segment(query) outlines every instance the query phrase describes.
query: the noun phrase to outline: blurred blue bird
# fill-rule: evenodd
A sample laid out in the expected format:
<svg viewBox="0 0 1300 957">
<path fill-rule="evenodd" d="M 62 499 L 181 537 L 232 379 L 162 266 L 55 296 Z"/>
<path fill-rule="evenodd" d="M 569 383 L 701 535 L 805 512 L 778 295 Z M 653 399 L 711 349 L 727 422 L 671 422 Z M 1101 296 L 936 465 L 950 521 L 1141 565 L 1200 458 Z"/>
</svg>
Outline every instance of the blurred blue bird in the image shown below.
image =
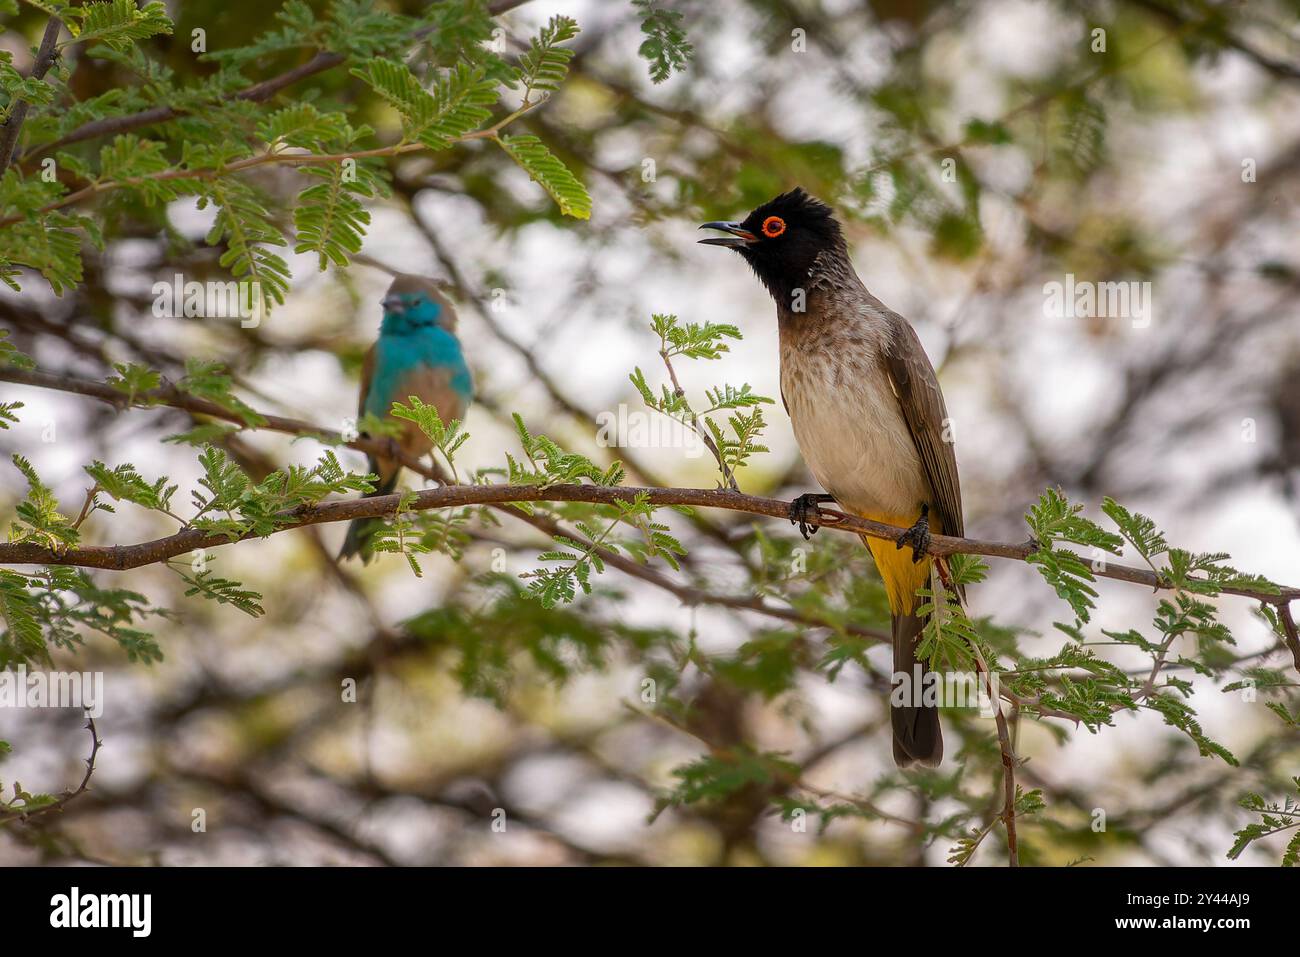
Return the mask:
<svg viewBox="0 0 1300 957">
<path fill-rule="evenodd" d="M 394 401 L 407 402 L 412 395 L 435 407 L 444 423 L 463 418 L 473 398 L 473 381 L 456 333 L 457 318 L 453 307 L 434 281 L 411 275 L 397 275 L 382 301 L 384 312 L 378 339 L 366 354 L 363 365 L 358 416 L 367 414 L 386 419 Z M 341 560 L 360 554 L 365 562 L 371 557 L 368 541 L 383 522 L 372 518 L 351 521 L 340 555 Z M 431 442 L 413 422 L 394 419 L 401 427 L 395 442 L 404 453 L 417 458 L 431 451 Z M 392 493 L 402 466 L 390 458 L 371 455 L 368 469 L 381 478 L 370 497 Z"/>
</svg>

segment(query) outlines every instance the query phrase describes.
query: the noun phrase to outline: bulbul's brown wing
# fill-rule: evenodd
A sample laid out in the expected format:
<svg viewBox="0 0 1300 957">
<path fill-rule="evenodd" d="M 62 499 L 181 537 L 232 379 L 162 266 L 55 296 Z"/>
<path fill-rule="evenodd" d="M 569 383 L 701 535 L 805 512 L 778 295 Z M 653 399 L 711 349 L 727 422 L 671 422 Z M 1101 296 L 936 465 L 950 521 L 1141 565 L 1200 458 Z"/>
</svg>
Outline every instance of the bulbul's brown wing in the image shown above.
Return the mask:
<svg viewBox="0 0 1300 957">
<path fill-rule="evenodd" d="M 945 429 L 951 437 L 947 421 L 947 412 L 936 374 L 914 330 L 900 315 L 890 314 L 890 321 L 894 328 L 890 343 L 883 357 L 887 373 L 925 469 L 934 498 L 933 504 L 942 534 L 964 537 L 960 489 L 953 442 L 944 440 Z"/>
</svg>

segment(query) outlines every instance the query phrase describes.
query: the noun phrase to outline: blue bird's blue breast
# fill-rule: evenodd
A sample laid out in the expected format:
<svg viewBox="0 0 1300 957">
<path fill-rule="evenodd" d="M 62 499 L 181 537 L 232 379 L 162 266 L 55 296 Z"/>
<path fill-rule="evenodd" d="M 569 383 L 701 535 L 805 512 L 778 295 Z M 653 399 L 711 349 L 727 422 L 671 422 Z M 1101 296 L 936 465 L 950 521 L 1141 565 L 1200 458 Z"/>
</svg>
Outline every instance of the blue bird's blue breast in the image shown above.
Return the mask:
<svg viewBox="0 0 1300 957">
<path fill-rule="evenodd" d="M 458 339 L 451 332 L 437 325 L 423 325 L 398 331 L 390 320 L 398 317 L 386 316 L 383 328 L 376 344 L 373 375 L 366 398 L 365 411 L 379 417 L 385 416 L 394 401 L 406 401 L 407 396 L 399 393 L 402 381 L 408 374 L 426 369 L 445 372 L 464 410 L 473 398 L 472 378 Z"/>
</svg>

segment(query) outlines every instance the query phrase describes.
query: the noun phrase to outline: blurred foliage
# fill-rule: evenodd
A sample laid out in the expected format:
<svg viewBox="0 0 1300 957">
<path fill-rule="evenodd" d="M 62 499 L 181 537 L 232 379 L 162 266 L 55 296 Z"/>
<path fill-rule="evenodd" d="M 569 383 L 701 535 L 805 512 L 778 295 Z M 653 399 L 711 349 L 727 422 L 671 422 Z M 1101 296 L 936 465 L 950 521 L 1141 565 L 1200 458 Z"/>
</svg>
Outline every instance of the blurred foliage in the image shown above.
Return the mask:
<svg viewBox="0 0 1300 957">
<path fill-rule="evenodd" d="M 268 311 L 298 294 L 289 249 L 354 295 L 349 269 L 376 265 L 364 252 L 378 213 L 396 211 L 421 230 L 416 200 L 440 192 L 472 205 L 483 230 L 516 240 L 534 223 L 598 252 L 619 230 L 730 216 L 796 184 L 834 203 L 853 239 L 918 237 L 937 268 L 983 272 L 1004 250 L 989 230 L 989 208 L 1009 209 L 1031 249 L 1020 278 L 1027 289 L 1068 270 L 1102 280 L 1148 278 L 1179 262 L 1178 244 L 1121 197 L 1135 175 L 1119 129 L 1203 106 L 1195 78 L 1227 55 L 1245 59 L 1269 84 L 1296 84 L 1291 61 L 1268 52 L 1295 4 L 1047 4 L 1062 36 L 1049 66 L 1035 74 L 992 71 L 1000 108 L 973 115 L 950 75 L 934 66 L 966 32 L 985 28 L 979 4 L 629 1 L 519 29 L 527 3 L 287 1 L 272 16 L 242 4 L 0 4 L 22 46 L 37 43 L 51 13 L 68 24 L 43 83 L 0 51 L 0 116 L 29 106 L 13 162 L 0 178 L 0 279 L 23 296 L 1 300 L 0 363 L 6 369 L 90 375 L 122 398 L 176 419 L 162 389 L 214 403 L 227 417 L 191 416 L 165 437 L 189 456 L 174 479 L 107 455 L 84 466 L 86 500 L 66 508 L 30 459 L 15 453 L 8 541 L 62 549 L 115 542 L 116 505 L 129 504 L 158 528 L 205 530 L 231 540 L 272 536 L 314 540 L 319 554 L 241 568 L 222 548 L 221 573 L 206 553 L 160 565 L 173 578 L 53 567 L 0 569 L 0 665 L 7 669 L 119 654 L 166 670 L 173 647 L 218 636 L 233 647 L 240 612 L 269 644 L 295 617 L 323 603 L 320 582 L 369 606 L 373 634 L 347 635 L 274 678 L 271 649 L 254 655 L 267 678 L 226 686 L 206 676 L 159 706 L 159 736 L 197 714 L 239 729 L 217 770 L 202 774 L 161 762 L 155 774 L 293 816 L 342 841 L 327 812 L 272 801 L 252 771 L 322 775 L 358 802 L 414 795 L 438 809 L 484 817 L 450 786 L 467 778 L 500 787 L 502 756 L 461 766 L 447 759 L 434 783 L 381 783 L 372 768 L 339 757 L 336 726 L 372 720 L 384 700 L 415 700 L 421 717 L 443 704 L 449 675 L 467 700 L 489 700 L 535 748 L 562 748 L 648 797 L 647 817 L 707 828 L 717 844 L 689 858 L 736 863 L 764 858 L 771 827 L 801 834 L 815 820 L 817 847 L 807 857 L 860 862 L 996 860 L 1003 756 L 991 720 L 978 707 L 945 706 L 951 758 L 939 769 L 881 773 L 849 794 L 822 786 L 817 765 L 849 744 L 881 735 L 871 721 L 840 741 L 816 728 L 809 685 L 885 700 L 889 681 L 872 658 L 890 626 L 883 589 L 857 539 L 824 531 L 815 549 L 776 524 L 656 506 L 642 496 L 616 505 L 547 502 L 410 512 L 411 496 L 375 542 L 419 577 L 431 555 L 445 576 L 421 578 L 420 607 L 388 626 L 376 584 L 331 563 L 313 528 L 275 535 L 317 503 L 371 489 L 375 477 L 349 472 L 325 447 L 311 465 L 284 464 L 243 441 L 270 422 L 257 382 L 277 352 L 327 351 L 350 376 L 362 345 L 324 317 L 291 342 L 258 327 L 224 330 L 207 343 L 211 356 L 136 337 L 130 322 L 149 303 L 114 283 L 115 254 L 147 244 L 147 271 L 168 278 L 257 281 L 260 307 Z M 950 589 L 977 584 L 989 570 L 976 559 L 951 562 L 952 581 L 922 591 L 933 611 L 922 648 L 935 667 L 974 672 L 979 660 L 1001 680 L 1002 704 L 1021 739 L 1026 726 L 1046 729 L 1043 740 L 1066 741 L 1078 729 L 1118 739 L 1119 720 L 1153 713 L 1174 731 L 1165 756 L 1133 776 L 1123 811 L 1097 828 L 1097 797 L 1054 784 L 1026 763 L 1014 806 L 1027 864 L 1153 852 L 1142 835 L 1185 806 L 1230 823 L 1238 839 L 1229 856 L 1291 828 L 1297 821 L 1285 771 L 1297 752 L 1295 675 L 1238 648 L 1216 602 L 1227 591 L 1277 592 L 1274 584 L 1230 567 L 1228 555 L 1175 548 L 1148 517 L 1080 478 L 1069 493 L 1028 469 L 1037 497 L 1017 531 L 1035 542 L 1029 562 L 1061 601 L 1053 645 L 1028 654 L 1024 631 L 1007 619 L 969 618 Z M 644 363 L 599 374 L 631 383 L 650 412 L 694 431 L 713 454 L 711 481 L 751 491 L 801 486 L 769 461 L 762 406 L 775 404 L 745 382 L 684 389 L 677 378 L 685 363 L 723 363 L 741 331 L 732 324 L 654 313 Z M 589 417 L 549 385 L 555 410 L 513 405 L 511 396 L 490 409 L 511 441 L 490 466 L 458 469 L 463 422 L 443 423 L 428 405 L 399 406 L 432 441 L 440 465 L 468 484 L 620 486 L 666 465 L 592 446 Z M 687 743 L 693 755 L 621 764 L 555 717 L 539 697 L 581 687 L 614 703 L 620 718 Z M 1098 627 L 1097 562 L 1132 553 L 1170 587 L 1141 628 Z M 1217 742 L 1193 706 L 1206 687 L 1259 696 L 1270 730 L 1263 741 Z M 104 842 L 9 813 L 55 799 L 0 793 L 0 822 L 16 843 L 45 856 L 92 859 L 82 844 Z M 744 615 L 746 635 L 722 652 L 695 628 L 649 624 L 641 604 Z M 814 73 L 843 100 L 849 122 L 818 134 L 797 123 L 803 105 L 789 91 Z M 461 298 L 501 347 L 524 353 L 429 235 Z M 1269 655 L 1283 648 L 1287 623 L 1266 602 L 1259 607 Z M 743 32 L 745 69 L 716 54 L 715 35 Z M 1294 291 L 1295 264 L 1252 272 L 1272 291 Z M 177 208 L 213 213 L 201 240 L 177 227 Z M 775 715 L 816 744 L 795 754 L 765 717 Z M 548 831 L 574 860 L 617 857 Z M 390 863 L 390 852 L 358 831 L 348 851 Z M 478 288 L 512 289 L 512 263 L 499 261 Z M 362 681 L 369 716 L 353 719 L 347 682 Z M 23 402 L 0 401 L 0 428 L 23 422 Z M 1159 384 L 1159 370 L 1133 385 L 1138 399 Z M 594 683 L 634 675 L 634 691 Z M 1101 516 L 1086 518 L 1079 501 L 1098 501 Z"/>
</svg>

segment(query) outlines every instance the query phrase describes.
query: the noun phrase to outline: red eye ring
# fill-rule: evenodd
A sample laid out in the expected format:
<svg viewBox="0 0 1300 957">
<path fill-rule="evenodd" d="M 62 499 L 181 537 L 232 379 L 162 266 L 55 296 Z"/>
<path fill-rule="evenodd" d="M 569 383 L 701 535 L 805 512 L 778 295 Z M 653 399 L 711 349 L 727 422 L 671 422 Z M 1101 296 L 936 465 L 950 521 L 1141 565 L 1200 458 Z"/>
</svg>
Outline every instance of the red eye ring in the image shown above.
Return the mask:
<svg viewBox="0 0 1300 957">
<path fill-rule="evenodd" d="M 763 235 L 769 238 L 774 238 L 778 237 L 784 233 L 787 227 L 785 222 L 780 216 L 769 216 L 763 222 L 761 228 Z"/>
</svg>

